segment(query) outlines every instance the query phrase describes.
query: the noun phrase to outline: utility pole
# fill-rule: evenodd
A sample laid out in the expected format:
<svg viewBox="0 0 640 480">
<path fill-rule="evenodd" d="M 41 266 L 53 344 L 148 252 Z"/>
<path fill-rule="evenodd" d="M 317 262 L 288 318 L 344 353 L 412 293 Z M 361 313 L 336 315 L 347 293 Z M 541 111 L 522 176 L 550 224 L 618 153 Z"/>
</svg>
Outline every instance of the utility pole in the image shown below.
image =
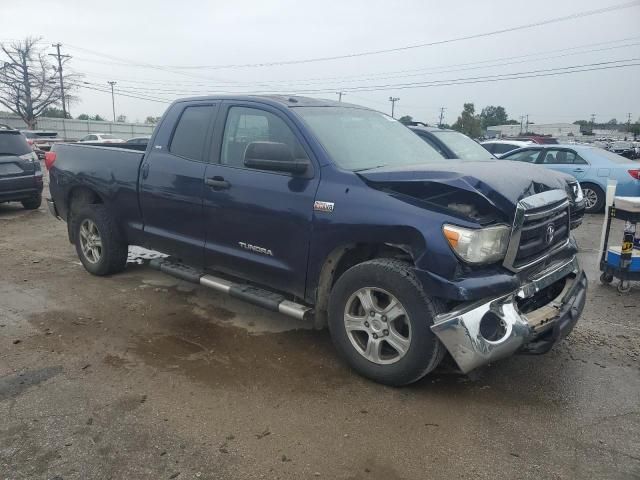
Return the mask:
<svg viewBox="0 0 640 480">
<path fill-rule="evenodd" d="M 107 82 L 111 87 L 112 103 L 113 119 L 114 124 L 116 121 L 115 107 L 114 92 L 114 85 L 118 82 L 112 81 L 109 81 Z"/>
<path fill-rule="evenodd" d="M 391 111 L 391 115 L 393 119 L 394 117 L 395 107 L 395 103 L 401 99 L 398 97 L 389 97 L 389 101 L 391 102 L 392 106 Z"/>
<path fill-rule="evenodd" d="M 440 112 L 439 120 L 438 125 L 439 128 L 441 128 L 443 124 L 444 112 L 446 108 L 445 107 L 441 107 Z"/>
<path fill-rule="evenodd" d="M 627 132 L 630 132 L 630 128 L 631 120 L 632 113 L 630 112 L 626 115 L 628 115 L 627 126 Z"/>
<path fill-rule="evenodd" d="M 339 102 L 342 102 L 342 98 L 344 94 L 345 95 L 347 94 L 341 91 L 340 92 L 336 92 L 336 94 L 337 94 L 339 98 Z"/>
<path fill-rule="evenodd" d="M 49 54 L 49 56 L 57 57 L 59 78 L 61 94 L 61 99 L 63 114 L 63 118 L 67 119 L 67 106 L 65 100 L 64 88 L 63 79 L 63 75 L 62 58 L 72 58 L 68 55 L 61 55 L 60 48 L 62 46 L 61 42 L 56 44 L 51 45 L 57 49 L 57 54 Z"/>
<path fill-rule="evenodd" d="M 522 135 L 523 131 L 523 124 L 525 116 L 523 115 L 521 115 L 520 118 L 520 135 Z"/>
<path fill-rule="evenodd" d="M 530 115 L 526 114 L 526 121 L 525 134 L 529 132 L 528 128 L 529 126 L 529 116 Z"/>
<path fill-rule="evenodd" d="M 596 114 L 592 113 L 591 116 L 591 132 L 592 134 L 595 126 L 595 120 Z"/>
</svg>

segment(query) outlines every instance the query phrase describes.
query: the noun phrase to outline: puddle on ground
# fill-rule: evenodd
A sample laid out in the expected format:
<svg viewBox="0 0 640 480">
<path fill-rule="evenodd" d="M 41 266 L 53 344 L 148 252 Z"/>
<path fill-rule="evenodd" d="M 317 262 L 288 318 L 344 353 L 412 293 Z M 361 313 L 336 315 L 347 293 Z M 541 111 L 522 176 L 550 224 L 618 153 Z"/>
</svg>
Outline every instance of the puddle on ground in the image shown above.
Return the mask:
<svg viewBox="0 0 640 480">
<path fill-rule="evenodd" d="M 137 336 L 128 350 L 150 365 L 170 371 L 177 371 L 192 379 L 211 385 L 243 385 L 253 388 L 260 385 L 304 384 L 304 388 L 309 391 L 308 377 L 313 376 L 315 385 L 325 384 L 321 388 L 326 390 L 328 382 L 336 386 L 346 381 L 351 375 L 348 369 L 337 360 L 327 331 L 306 331 L 300 330 L 277 334 L 252 335 L 244 329 L 228 325 L 220 325 L 196 315 L 183 313 L 172 316 L 161 333 L 150 336 Z"/>
</svg>

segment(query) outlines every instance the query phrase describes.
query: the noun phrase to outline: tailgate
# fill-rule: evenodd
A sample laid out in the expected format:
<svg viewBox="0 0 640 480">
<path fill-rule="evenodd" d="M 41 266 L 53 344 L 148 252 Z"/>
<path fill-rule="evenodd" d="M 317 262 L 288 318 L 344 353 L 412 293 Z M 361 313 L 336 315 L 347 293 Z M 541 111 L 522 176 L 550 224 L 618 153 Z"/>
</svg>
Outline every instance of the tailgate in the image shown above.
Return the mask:
<svg viewBox="0 0 640 480">
<path fill-rule="evenodd" d="M 23 159 L 17 156 L 0 156 L 0 192 L 7 192 L 33 188 L 36 186 L 35 165 L 33 161 Z"/>
</svg>

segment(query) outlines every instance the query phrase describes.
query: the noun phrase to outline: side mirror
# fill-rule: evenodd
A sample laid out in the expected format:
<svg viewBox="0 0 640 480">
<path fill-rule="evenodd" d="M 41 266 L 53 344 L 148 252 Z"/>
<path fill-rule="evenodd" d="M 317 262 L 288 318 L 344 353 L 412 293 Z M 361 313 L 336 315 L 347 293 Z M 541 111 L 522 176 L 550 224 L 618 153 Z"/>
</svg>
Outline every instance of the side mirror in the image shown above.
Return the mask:
<svg viewBox="0 0 640 480">
<path fill-rule="evenodd" d="M 244 164 L 246 167 L 264 170 L 277 171 L 302 174 L 308 169 L 309 163 L 309 159 L 295 159 L 292 150 L 288 145 L 284 143 L 264 141 L 256 141 L 247 145 L 244 155 Z"/>
</svg>

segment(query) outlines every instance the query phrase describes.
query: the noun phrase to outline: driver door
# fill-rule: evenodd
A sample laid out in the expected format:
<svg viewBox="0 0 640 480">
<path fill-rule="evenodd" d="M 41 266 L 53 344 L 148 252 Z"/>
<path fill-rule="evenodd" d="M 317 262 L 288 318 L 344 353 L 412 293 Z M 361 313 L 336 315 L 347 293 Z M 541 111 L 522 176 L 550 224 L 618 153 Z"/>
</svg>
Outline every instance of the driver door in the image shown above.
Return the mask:
<svg viewBox="0 0 640 480">
<path fill-rule="evenodd" d="M 304 293 L 315 194 L 319 181 L 319 169 L 314 167 L 310 152 L 297 128 L 289 118 L 274 108 L 249 102 L 224 102 L 215 130 L 216 134 L 210 160 L 205 173 L 204 201 L 205 245 L 205 265 L 208 270 L 224 272 L 302 297 Z M 312 167 L 304 174 L 268 171 L 244 167 L 244 155 L 247 145 L 255 141 L 269 141 L 287 144 L 297 158 L 310 158 Z"/>
</svg>

